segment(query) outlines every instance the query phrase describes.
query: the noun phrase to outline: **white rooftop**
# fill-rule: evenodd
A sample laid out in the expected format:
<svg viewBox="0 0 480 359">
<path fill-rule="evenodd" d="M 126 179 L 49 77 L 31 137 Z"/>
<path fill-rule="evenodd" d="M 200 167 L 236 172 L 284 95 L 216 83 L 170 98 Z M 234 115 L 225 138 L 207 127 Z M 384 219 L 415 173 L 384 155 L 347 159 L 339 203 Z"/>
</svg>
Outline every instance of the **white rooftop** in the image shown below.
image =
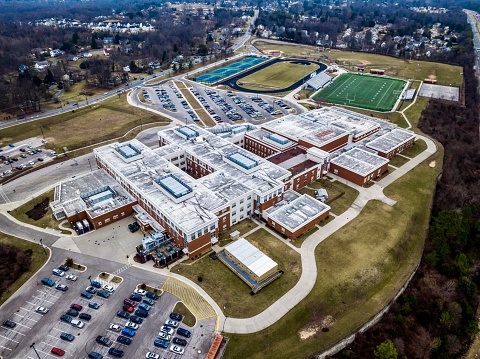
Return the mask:
<svg viewBox="0 0 480 359">
<path fill-rule="evenodd" d="M 216 222 L 217 218 L 214 214 L 218 209 L 226 205 L 227 201 L 210 190 L 152 150 L 147 147 L 137 140 L 127 141 L 142 153 L 141 158 L 129 163 L 122 160 L 114 153 L 116 144 L 99 147 L 94 150 L 95 155 L 104 161 L 119 174 L 119 180 L 124 180 L 131 185 L 132 189 L 142 194 L 155 208 L 159 208 L 166 217 L 174 221 L 187 234 Z M 180 189 L 177 183 L 186 188 L 191 188 L 194 194 L 182 201 L 175 201 L 162 190 L 155 181 L 163 177 L 173 175 L 174 179 L 171 190 Z"/>
<path fill-rule="evenodd" d="M 304 225 L 310 222 L 321 215 L 330 210 L 331 207 L 317 200 L 306 194 L 301 195 L 291 190 L 285 192 L 285 196 L 283 201 L 270 208 L 266 212 L 267 216 L 273 221 L 292 232 L 296 231 Z"/>
<path fill-rule="evenodd" d="M 360 148 L 356 147 L 330 160 L 332 163 L 349 170 L 362 176 L 368 175 L 390 161 L 387 159 L 374 154 Z"/>
<path fill-rule="evenodd" d="M 293 115 L 288 115 L 283 117 L 263 124 L 262 127 L 267 130 L 281 135 L 282 136 L 295 141 L 303 140 L 319 147 L 323 146 L 339 138 L 348 134 L 348 131 L 340 128 L 316 122 L 301 116 Z"/>
<path fill-rule="evenodd" d="M 366 145 L 369 148 L 386 153 L 387 153 L 401 145 L 407 142 L 413 138 L 415 138 L 415 133 L 411 131 L 402 129 L 396 129 L 383 135 L 373 140 Z"/>
<path fill-rule="evenodd" d="M 278 264 L 253 245 L 244 238 L 240 238 L 235 241 L 227 245 L 224 249 L 227 251 L 258 277 L 260 277 L 269 271 L 277 267 Z"/>
</svg>

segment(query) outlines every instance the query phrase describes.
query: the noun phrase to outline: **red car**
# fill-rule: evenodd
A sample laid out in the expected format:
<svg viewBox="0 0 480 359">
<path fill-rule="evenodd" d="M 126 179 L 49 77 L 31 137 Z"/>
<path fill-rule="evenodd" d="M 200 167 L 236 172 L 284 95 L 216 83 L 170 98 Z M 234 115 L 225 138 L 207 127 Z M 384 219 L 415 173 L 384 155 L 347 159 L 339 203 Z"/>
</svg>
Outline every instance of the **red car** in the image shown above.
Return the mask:
<svg viewBox="0 0 480 359">
<path fill-rule="evenodd" d="M 124 299 L 124 303 L 125 305 L 129 305 L 133 307 L 135 307 L 137 303 L 136 302 L 132 300 L 127 298 L 128 299 Z"/>
<path fill-rule="evenodd" d="M 73 303 L 75 304 L 71 304 L 70 307 L 70 308 L 74 309 L 78 311 L 80 311 L 84 308 L 81 305 L 77 304 Z"/>
<path fill-rule="evenodd" d="M 134 311 L 134 307 L 131 306 L 127 304 L 126 303 L 123 307 L 123 311 L 125 311 L 129 313 L 132 313 Z"/>
<path fill-rule="evenodd" d="M 66 352 L 62 349 L 55 347 L 54 346 L 51 350 L 51 353 L 56 355 L 59 356 L 63 356 L 65 353 Z"/>
</svg>

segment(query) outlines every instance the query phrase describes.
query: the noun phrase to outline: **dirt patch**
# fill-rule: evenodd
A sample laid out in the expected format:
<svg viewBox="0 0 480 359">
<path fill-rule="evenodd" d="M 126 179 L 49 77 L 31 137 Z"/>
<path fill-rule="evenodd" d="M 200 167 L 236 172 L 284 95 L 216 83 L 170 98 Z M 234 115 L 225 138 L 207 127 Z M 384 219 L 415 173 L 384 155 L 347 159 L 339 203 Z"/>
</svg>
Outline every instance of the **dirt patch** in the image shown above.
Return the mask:
<svg viewBox="0 0 480 359">
<path fill-rule="evenodd" d="M 370 65 L 373 63 L 371 62 L 366 60 L 360 59 L 352 59 L 342 58 L 338 58 L 337 61 L 345 61 L 349 62 L 352 61 L 356 61 L 360 64 L 366 65 Z"/>
<path fill-rule="evenodd" d="M 436 75 L 431 74 L 427 77 L 431 80 L 436 80 L 437 79 Z"/>
<path fill-rule="evenodd" d="M 299 336 L 302 341 L 318 335 L 319 332 L 324 331 L 328 331 L 335 323 L 336 322 L 333 316 L 329 315 L 327 315 L 319 322 L 321 323 L 316 323 L 308 325 L 307 327 L 299 331 Z"/>
<path fill-rule="evenodd" d="M 29 211 L 25 213 L 28 217 L 36 221 L 44 217 L 46 214 L 49 208 L 49 198 L 45 198 L 42 202 L 35 205 L 34 204 L 34 208 Z"/>
<path fill-rule="evenodd" d="M 432 161 L 429 163 L 429 167 L 431 168 L 434 168 L 436 165 L 436 161 Z"/>
<path fill-rule="evenodd" d="M 300 339 L 303 341 L 315 336 L 319 331 L 320 329 L 321 328 L 317 325 L 312 325 L 304 329 L 299 332 Z"/>
</svg>

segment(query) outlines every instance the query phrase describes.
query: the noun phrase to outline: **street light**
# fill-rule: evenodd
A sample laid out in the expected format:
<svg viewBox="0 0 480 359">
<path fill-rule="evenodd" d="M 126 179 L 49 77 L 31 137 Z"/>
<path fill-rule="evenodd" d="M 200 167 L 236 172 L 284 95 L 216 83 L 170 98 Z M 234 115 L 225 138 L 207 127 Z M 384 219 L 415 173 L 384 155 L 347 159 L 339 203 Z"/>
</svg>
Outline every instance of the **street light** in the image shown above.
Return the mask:
<svg viewBox="0 0 480 359">
<path fill-rule="evenodd" d="M 47 256 L 47 251 L 46 253 L 45 245 L 44 247 L 42 240 L 43 242 L 43 239 L 39 239 L 39 241 L 42 246 L 44 250 L 45 255 Z"/>
<path fill-rule="evenodd" d="M 33 342 L 30 346 L 30 348 L 34 348 L 33 349 L 36 354 L 38 358 L 39 359 L 41 359 L 39 355 L 34 346 L 35 343 Z"/>
<path fill-rule="evenodd" d="M 90 284 L 91 287 L 91 274 L 88 278 L 88 280 Z"/>
<path fill-rule="evenodd" d="M 87 159 L 91 170 L 92 173 L 93 171 L 92 166 L 90 160 L 91 159 Z"/>
</svg>

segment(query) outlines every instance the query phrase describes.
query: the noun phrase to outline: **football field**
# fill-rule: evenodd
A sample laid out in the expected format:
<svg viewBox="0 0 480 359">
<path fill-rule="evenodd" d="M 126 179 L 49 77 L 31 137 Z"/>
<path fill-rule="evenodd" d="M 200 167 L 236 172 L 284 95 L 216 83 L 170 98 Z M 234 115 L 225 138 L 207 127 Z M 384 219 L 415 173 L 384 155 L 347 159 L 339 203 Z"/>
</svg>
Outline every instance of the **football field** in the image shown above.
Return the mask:
<svg viewBox="0 0 480 359">
<path fill-rule="evenodd" d="M 359 74 L 342 74 L 329 85 L 314 96 L 314 100 L 320 100 L 341 105 L 345 105 L 379 111 L 391 111 L 395 103 L 399 97 L 406 83 L 402 80 Z"/>
</svg>

